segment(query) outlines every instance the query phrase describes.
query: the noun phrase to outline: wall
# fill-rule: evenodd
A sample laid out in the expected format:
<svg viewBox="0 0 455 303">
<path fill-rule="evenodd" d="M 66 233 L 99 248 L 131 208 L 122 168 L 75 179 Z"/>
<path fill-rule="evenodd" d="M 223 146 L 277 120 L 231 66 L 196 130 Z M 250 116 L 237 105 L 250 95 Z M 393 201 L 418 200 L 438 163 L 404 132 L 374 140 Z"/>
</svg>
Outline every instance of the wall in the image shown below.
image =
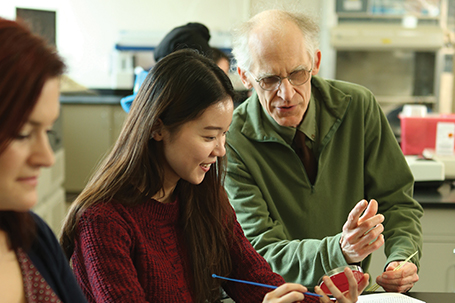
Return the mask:
<svg viewBox="0 0 455 303">
<path fill-rule="evenodd" d="M 170 0 L 161 1 L 151 0 L 108 1 L 94 0 L 43 0 L 39 1 L 27 0 L 0 1 L 0 16 L 12 19 L 15 18 L 15 7 L 51 10 L 57 11 L 57 45 L 60 52 L 68 64 L 70 77 L 85 86 L 98 88 L 109 87 L 110 83 L 110 77 L 109 72 L 111 64 L 110 59 L 119 31 L 124 30 L 134 31 L 149 30 L 168 32 L 171 28 L 192 21 L 197 21 L 205 24 L 212 30 L 228 30 L 232 25 L 248 18 L 249 1 L 239 0 L 200 0 L 196 1 Z"/>
<path fill-rule="evenodd" d="M 208 26 L 211 31 L 228 31 L 237 24 L 248 19 L 251 14 L 263 9 L 279 6 L 285 8 L 298 8 L 320 16 L 322 11 L 322 3 L 333 0 L 314 1 L 310 0 L 284 0 L 280 1 L 260 0 L 130 0 L 105 1 L 98 0 L 13 0 L 0 2 L 0 16 L 11 19 L 15 18 L 15 7 L 49 10 L 55 10 L 57 14 L 57 44 L 60 54 L 64 57 L 69 68 L 68 74 L 75 81 L 90 88 L 110 88 L 110 71 L 112 64 L 112 51 L 120 31 L 160 31 L 164 34 L 174 27 L 193 21 L 201 22 Z"/>
<path fill-rule="evenodd" d="M 276 8 L 294 11 L 298 11 L 317 16 L 318 17 L 321 13 L 321 9 L 323 1 L 305 0 L 250 0 L 250 12 L 251 16 L 263 10 Z"/>
</svg>

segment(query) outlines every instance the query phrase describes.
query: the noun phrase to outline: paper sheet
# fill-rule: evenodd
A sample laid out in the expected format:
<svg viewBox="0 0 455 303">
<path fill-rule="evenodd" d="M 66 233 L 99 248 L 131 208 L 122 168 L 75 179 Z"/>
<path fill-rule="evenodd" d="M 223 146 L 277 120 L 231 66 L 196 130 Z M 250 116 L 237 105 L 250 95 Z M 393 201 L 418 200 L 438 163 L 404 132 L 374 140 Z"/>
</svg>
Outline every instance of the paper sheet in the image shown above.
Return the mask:
<svg viewBox="0 0 455 303">
<path fill-rule="evenodd" d="M 359 296 L 358 301 L 356 302 L 363 303 L 425 303 L 425 302 L 405 295 L 398 293 L 379 293 L 377 294 L 373 294 L 363 295 Z"/>
</svg>

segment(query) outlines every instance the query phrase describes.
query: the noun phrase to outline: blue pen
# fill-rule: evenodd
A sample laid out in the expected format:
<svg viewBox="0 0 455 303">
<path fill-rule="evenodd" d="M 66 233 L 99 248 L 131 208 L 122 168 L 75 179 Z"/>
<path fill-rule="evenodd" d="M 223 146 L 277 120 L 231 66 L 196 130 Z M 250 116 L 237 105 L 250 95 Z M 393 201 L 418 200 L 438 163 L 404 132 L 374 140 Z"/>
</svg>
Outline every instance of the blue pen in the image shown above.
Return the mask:
<svg viewBox="0 0 455 303">
<path fill-rule="evenodd" d="M 219 276 L 215 274 L 212 274 L 213 279 L 214 278 L 218 278 L 235 282 L 237 282 L 254 285 L 274 289 L 278 288 L 277 287 L 277 286 L 265 284 L 254 282 L 242 280 L 235 279 Z M 321 295 L 314 293 L 308 292 L 304 292 L 305 295 L 320 297 L 322 297 Z"/>
</svg>

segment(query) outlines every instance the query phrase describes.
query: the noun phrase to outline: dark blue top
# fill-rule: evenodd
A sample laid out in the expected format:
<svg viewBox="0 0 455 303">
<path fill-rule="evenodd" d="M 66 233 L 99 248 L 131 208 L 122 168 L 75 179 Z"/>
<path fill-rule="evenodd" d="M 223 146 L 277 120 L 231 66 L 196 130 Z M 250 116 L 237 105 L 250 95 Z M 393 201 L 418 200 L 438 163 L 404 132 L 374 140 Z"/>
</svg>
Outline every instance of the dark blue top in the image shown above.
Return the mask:
<svg viewBox="0 0 455 303">
<path fill-rule="evenodd" d="M 36 223 L 37 229 L 37 233 L 36 238 L 27 254 L 40 273 L 49 285 L 58 296 L 62 302 L 66 303 L 77 302 L 87 302 L 83 295 L 66 258 L 54 234 L 45 222 L 35 214 L 31 213 Z"/>
</svg>

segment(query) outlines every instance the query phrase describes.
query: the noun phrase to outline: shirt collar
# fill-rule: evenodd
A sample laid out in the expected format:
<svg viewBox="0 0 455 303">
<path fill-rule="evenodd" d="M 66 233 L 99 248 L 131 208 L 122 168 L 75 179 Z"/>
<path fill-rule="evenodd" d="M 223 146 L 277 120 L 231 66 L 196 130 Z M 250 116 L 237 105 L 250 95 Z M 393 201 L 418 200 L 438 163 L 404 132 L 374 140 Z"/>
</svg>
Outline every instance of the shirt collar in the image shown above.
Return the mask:
<svg viewBox="0 0 455 303">
<path fill-rule="evenodd" d="M 309 102 L 308 107 L 302 121 L 297 128 L 297 129 L 305 134 L 307 138 L 308 138 L 314 142 L 316 138 L 317 135 L 316 108 L 314 97 L 312 93 Z"/>
</svg>

